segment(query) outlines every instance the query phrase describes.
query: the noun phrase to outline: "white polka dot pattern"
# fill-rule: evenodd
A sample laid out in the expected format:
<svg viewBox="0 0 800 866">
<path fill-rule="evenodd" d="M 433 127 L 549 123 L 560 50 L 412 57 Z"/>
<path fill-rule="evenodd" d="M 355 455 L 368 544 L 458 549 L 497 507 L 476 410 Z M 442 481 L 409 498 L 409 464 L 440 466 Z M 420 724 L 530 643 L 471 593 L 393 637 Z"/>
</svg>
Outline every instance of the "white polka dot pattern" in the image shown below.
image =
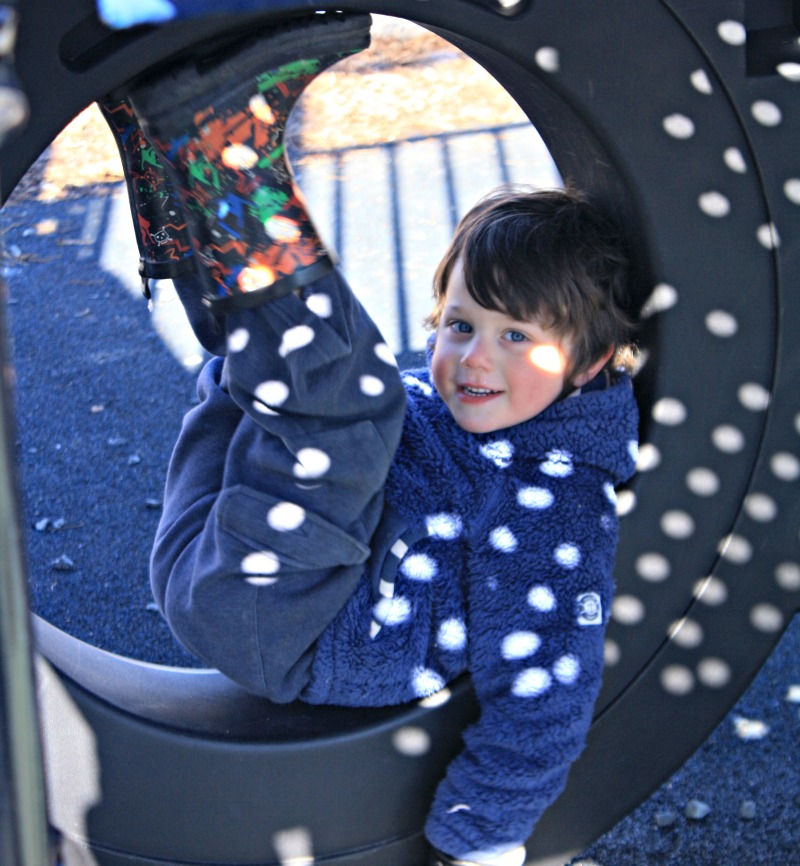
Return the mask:
<svg viewBox="0 0 800 866">
<path fill-rule="evenodd" d="M 426 525 L 427 531 L 430 537 L 448 541 L 456 539 L 461 535 L 463 527 L 461 518 L 457 514 L 443 513 L 431 515 L 426 518 Z"/>
<path fill-rule="evenodd" d="M 546 488 L 536 487 L 526 487 L 519 490 L 517 494 L 517 501 L 519 505 L 525 508 L 537 510 L 543 510 L 551 507 L 554 502 L 554 496 L 552 492 Z"/>
<path fill-rule="evenodd" d="M 542 612 L 549 612 L 555 609 L 556 605 L 556 600 L 552 591 L 547 587 L 543 585 L 536 585 L 529 591 L 527 599 L 529 605 L 536 610 Z"/>
<path fill-rule="evenodd" d="M 293 473 L 296 478 L 304 480 L 310 480 L 319 479 L 327 473 L 331 465 L 330 457 L 323 451 L 319 449 L 311 447 L 299 449 L 296 456 L 297 460 L 293 468 Z"/>
<path fill-rule="evenodd" d="M 314 340 L 315 334 L 313 329 L 306 325 L 297 325 L 284 332 L 278 352 L 281 357 L 285 357 L 292 352 L 301 349 L 309 344 Z"/>
<path fill-rule="evenodd" d="M 461 650 L 466 646 L 467 640 L 466 626 L 462 620 L 453 618 L 445 621 L 440 625 L 437 634 L 437 645 L 444 650 L 453 651 L 457 651 Z"/>
<path fill-rule="evenodd" d="M 238 328 L 230 333 L 227 338 L 227 348 L 229 353 L 237 353 L 243 351 L 249 343 L 250 338 L 250 334 L 248 330 L 244 328 Z"/>
<path fill-rule="evenodd" d="M 491 546 L 497 551 L 505 553 L 513 553 L 518 548 L 518 541 L 508 526 L 501 526 L 496 528 L 491 532 L 489 541 Z"/>
<path fill-rule="evenodd" d="M 412 553 L 405 557 L 400 566 L 400 570 L 408 579 L 416 581 L 430 581 L 437 575 L 438 569 L 436 562 L 429 556 L 424 553 Z"/>
<path fill-rule="evenodd" d="M 502 641 L 501 651 L 502 657 L 506 660 L 512 660 L 528 658 L 534 654 L 538 650 L 541 645 L 541 639 L 536 633 L 528 631 L 520 631 L 509 634 Z"/>
<path fill-rule="evenodd" d="M 512 694 L 521 698 L 534 698 L 542 695 L 549 690 L 552 682 L 552 678 L 548 671 L 542 668 L 529 668 L 518 674 L 514 680 L 512 688 Z"/>
</svg>

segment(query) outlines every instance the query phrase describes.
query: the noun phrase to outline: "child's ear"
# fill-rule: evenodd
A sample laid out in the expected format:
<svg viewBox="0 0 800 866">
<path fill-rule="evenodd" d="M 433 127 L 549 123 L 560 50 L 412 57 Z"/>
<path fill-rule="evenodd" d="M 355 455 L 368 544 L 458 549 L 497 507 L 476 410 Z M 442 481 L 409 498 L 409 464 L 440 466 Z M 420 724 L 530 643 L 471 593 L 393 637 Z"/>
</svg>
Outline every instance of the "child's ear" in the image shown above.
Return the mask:
<svg viewBox="0 0 800 866">
<path fill-rule="evenodd" d="M 589 382 L 600 372 L 610 359 L 615 351 L 613 345 L 593 364 L 586 370 L 574 378 L 571 384 L 575 387 L 581 387 Z"/>
</svg>

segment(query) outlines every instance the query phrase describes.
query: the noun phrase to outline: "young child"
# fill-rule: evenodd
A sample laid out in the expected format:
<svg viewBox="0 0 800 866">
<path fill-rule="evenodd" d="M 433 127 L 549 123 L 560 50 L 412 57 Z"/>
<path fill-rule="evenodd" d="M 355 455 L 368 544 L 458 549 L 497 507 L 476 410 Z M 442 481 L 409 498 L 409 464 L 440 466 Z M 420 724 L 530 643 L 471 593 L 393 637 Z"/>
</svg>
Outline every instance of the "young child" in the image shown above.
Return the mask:
<svg viewBox="0 0 800 866">
<path fill-rule="evenodd" d="M 152 556 L 152 585 L 160 608 L 176 636 L 189 650 L 254 693 L 276 700 L 371 707 L 420 700 L 469 671 L 482 709 L 479 720 L 464 733 L 464 747 L 439 785 L 425 829 L 437 863 L 521 866 L 525 842 L 544 809 L 555 799 L 584 743 L 602 676 L 604 627 L 611 607 L 617 526 L 614 487 L 634 473 L 638 417 L 629 378 L 614 365 L 629 330 L 622 306 L 628 274 L 624 246 L 602 216 L 575 193 L 505 189 L 485 198 L 463 218 L 436 274 L 429 368 L 400 374 L 387 346 L 318 241 L 282 157 L 278 158 L 286 116 L 332 32 L 338 45 L 364 42 L 361 17 L 317 16 L 310 22 L 279 31 L 206 69 L 178 68 L 133 92 L 131 101 L 183 200 L 198 262 L 197 277 L 181 279 L 195 320 L 202 309 L 224 333 L 224 357 L 213 358 L 199 376 L 200 403 L 187 414 L 171 460 L 162 515 Z"/>
</svg>

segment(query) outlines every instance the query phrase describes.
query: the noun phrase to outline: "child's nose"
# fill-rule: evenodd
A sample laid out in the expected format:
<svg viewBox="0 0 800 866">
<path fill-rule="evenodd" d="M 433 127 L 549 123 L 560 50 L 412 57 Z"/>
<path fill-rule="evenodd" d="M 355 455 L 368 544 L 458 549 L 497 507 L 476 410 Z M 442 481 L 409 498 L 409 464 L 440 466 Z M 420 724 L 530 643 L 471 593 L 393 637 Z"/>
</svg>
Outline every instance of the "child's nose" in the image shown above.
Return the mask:
<svg viewBox="0 0 800 866">
<path fill-rule="evenodd" d="M 469 369 L 489 369 L 491 366 L 491 354 L 490 349 L 485 340 L 478 334 L 474 334 L 472 338 L 465 347 L 461 359 L 461 365 Z"/>
</svg>

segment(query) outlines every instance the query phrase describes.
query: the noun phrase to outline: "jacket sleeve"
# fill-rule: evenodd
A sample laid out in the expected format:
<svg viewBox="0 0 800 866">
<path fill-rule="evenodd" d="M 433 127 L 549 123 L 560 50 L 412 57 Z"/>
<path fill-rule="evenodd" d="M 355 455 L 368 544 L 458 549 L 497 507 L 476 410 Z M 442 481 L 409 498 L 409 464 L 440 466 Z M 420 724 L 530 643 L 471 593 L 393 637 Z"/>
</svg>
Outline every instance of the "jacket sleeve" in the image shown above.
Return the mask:
<svg viewBox="0 0 800 866">
<path fill-rule="evenodd" d="M 479 720 L 464 732 L 464 751 L 453 761 L 438 788 L 425 832 L 435 847 L 459 858 L 490 862 L 492 857 L 525 842 L 542 813 L 564 788 L 570 766 L 582 751 L 602 677 L 604 634 L 613 594 L 612 572 L 617 536 L 614 488 L 599 471 L 577 468 L 569 478 L 539 478 L 533 485 L 510 479 L 504 503 L 472 537 L 467 581 L 469 666 L 481 709 Z"/>
</svg>

